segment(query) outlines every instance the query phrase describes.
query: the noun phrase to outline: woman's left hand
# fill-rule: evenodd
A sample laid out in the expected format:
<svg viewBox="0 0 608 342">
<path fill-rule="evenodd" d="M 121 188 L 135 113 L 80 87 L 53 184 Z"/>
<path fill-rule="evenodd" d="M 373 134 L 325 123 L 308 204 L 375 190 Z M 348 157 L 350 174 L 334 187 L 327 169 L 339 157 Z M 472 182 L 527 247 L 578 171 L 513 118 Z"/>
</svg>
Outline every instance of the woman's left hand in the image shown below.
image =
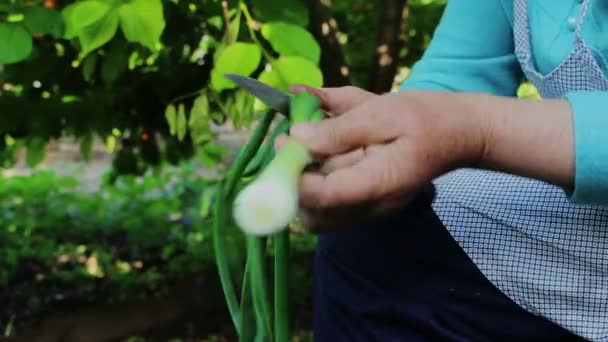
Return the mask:
<svg viewBox="0 0 608 342">
<path fill-rule="evenodd" d="M 483 151 L 484 128 L 480 121 L 467 111 L 459 97 L 449 93 L 415 92 L 404 92 L 374 97 L 347 112 L 319 123 L 308 123 L 294 126 L 291 135 L 305 144 L 315 156 L 326 160 L 319 172 L 307 172 L 301 177 L 300 202 L 305 214 L 305 224 L 313 231 L 319 232 L 336 229 L 336 225 L 348 226 L 347 217 L 357 221 L 363 216 L 378 215 L 395 207 L 405 206 L 416 197 L 419 190 L 437 176 L 456 167 L 476 164 Z M 455 115 L 455 113 L 469 113 L 464 115 Z"/>
</svg>

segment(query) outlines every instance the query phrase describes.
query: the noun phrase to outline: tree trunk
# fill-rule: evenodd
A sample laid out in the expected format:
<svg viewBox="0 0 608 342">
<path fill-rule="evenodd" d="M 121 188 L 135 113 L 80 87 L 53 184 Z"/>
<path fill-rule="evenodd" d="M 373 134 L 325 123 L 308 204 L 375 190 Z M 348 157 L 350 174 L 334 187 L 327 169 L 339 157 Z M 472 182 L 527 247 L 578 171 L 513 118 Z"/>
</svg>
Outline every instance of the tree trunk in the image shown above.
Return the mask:
<svg viewBox="0 0 608 342">
<path fill-rule="evenodd" d="M 351 81 L 349 75 L 350 71 L 345 62 L 343 51 L 336 37 L 337 27 L 336 21 L 332 17 L 330 8 L 325 3 L 328 1 L 320 0 L 305 0 L 310 12 L 310 25 L 309 29 L 319 43 L 321 48 L 321 55 L 320 66 L 324 76 L 324 85 L 327 87 L 334 87 L 350 85 Z"/>
<path fill-rule="evenodd" d="M 383 0 L 379 18 L 378 31 L 376 42 L 376 47 L 370 71 L 369 83 L 368 90 L 377 93 L 384 93 L 390 91 L 397 71 L 399 56 L 400 51 L 403 45 L 402 30 L 402 26 L 404 19 L 404 14 L 407 7 L 407 0 Z"/>
</svg>

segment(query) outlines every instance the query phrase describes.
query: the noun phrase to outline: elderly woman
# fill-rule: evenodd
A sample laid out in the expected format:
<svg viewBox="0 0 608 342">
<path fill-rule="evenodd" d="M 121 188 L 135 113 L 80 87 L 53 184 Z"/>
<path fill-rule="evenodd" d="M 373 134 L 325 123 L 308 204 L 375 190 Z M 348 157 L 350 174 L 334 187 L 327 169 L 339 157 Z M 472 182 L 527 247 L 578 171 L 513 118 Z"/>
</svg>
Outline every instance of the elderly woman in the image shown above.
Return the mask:
<svg viewBox="0 0 608 342">
<path fill-rule="evenodd" d="M 300 193 L 303 214 L 312 230 L 320 234 L 316 261 L 315 302 L 315 333 L 317 341 L 389 341 L 608 340 L 608 64 L 608 2 L 599 0 L 449 0 L 431 45 L 399 92 L 380 96 L 355 88 L 313 89 L 334 117 L 317 124 L 301 124 L 291 132 L 325 162 L 320 172 L 308 172 L 302 177 Z M 535 84 L 544 100 L 515 99 L 516 90 L 524 78 Z"/>
</svg>

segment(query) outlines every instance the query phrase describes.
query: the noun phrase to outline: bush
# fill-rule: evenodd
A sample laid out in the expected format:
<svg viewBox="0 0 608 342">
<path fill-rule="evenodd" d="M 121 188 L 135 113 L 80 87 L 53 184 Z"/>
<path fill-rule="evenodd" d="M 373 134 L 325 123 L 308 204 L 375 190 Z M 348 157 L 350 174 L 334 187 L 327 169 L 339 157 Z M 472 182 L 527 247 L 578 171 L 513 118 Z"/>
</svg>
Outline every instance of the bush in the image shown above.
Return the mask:
<svg viewBox="0 0 608 342">
<path fill-rule="evenodd" d="M 199 199 L 202 195 L 210 203 L 214 182 L 201 179 L 186 169 L 178 174 L 150 175 L 142 178 L 124 177 L 115 186 L 103 185 L 98 192 L 84 193 L 76 191 L 77 181 L 69 177 L 59 177 L 51 172 L 38 172 L 30 176 L 3 178 L 0 184 L 0 225 L 5 228 L 0 231 L 0 287 L 10 291 L 0 291 L 0 304 L 4 309 L 2 315 L 27 316 L 52 304 L 95 301 L 101 298 L 112 301 L 149 295 L 163 291 L 170 280 L 201 272 L 212 265 L 213 252 L 207 227 L 210 218 L 206 209 L 200 212 Z M 5 323 L 9 317 L 0 317 Z"/>
<path fill-rule="evenodd" d="M 29 176 L 4 177 L 0 179 L 0 227 L 0 267 L 0 322 L 5 323 L 13 321 L 25 326 L 35 322 L 49 312 L 59 308 L 82 304 L 98 304 L 159 295 L 165 292 L 174 282 L 212 271 L 215 267 L 210 228 L 211 216 L 210 210 L 216 185 L 215 180 L 202 178 L 196 171 L 201 167 L 194 162 L 181 164 L 181 168 L 141 177 L 123 176 L 113 185 L 104 182 L 96 192 L 83 192 L 78 190 L 78 181 L 72 177 L 61 177 L 50 171 L 38 171 Z M 234 230 L 227 232 L 234 264 L 242 265 L 242 235 Z M 310 291 L 311 269 L 294 270 L 298 291 L 306 298 Z M 294 237 L 294 248 L 300 251 L 311 251 L 314 247 L 314 239 L 304 233 Z"/>
</svg>

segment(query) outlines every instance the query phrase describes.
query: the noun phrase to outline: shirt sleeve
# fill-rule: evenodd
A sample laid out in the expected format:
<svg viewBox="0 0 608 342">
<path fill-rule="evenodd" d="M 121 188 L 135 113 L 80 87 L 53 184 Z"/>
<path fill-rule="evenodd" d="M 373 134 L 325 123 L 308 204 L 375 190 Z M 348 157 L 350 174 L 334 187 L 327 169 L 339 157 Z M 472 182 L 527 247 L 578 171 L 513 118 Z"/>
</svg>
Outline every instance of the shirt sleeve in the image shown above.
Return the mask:
<svg viewBox="0 0 608 342">
<path fill-rule="evenodd" d="M 574 191 L 569 195 L 572 202 L 583 204 L 608 205 L 608 110 L 608 92 L 583 92 L 571 92 L 566 97 L 572 107 L 573 118 L 575 149 L 575 174 Z"/>
<path fill-rule="evenodd" d="M 521 71 L 514 53 L 514 43 L 512 27 L 512 1 L 496 0 L 449 0 L 439 24 L 434 33 L 433 38 L 423 56 L 413 67 L 410 75 L 401 86 L 401 90 L 412 89 L 483 92 L 507 96 L 515 95 L 522 78 Z"/>
<path fill-rule="evenodd" d="M 410 76 L 401 86 L 402 90 L 418 89 L 431 90 L 483 92 L 505 96 L 515 95 L 523 77 L 520 66 L 514 53 L 512 1 L 500 0 L 449 0 L 431 43 L 422 58 L 413 67 Z M 575 203 L 585 204 L 608 205 L 608 110 L 608 92 L 587 92 L 572 92 L 566 96 L 572 107 L 575 148 L 575 176 L 573 192 L 568 194 L 570 200 Z"/>
</svg>

